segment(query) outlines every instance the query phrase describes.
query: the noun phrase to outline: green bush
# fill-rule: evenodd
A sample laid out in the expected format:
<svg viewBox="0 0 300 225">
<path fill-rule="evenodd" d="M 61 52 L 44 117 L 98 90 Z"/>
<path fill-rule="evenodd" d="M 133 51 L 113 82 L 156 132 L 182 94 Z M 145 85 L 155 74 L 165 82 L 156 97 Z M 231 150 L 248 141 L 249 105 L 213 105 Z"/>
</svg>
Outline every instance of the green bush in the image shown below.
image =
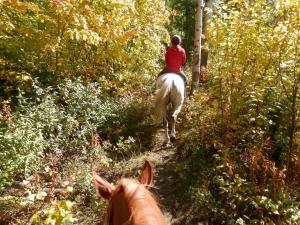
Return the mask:
<svg viewBox="0 0 300 225">
<path fill-rule="evenodd" d="M 216 154 L 215 157 L 217 167 L 213 171 L 211 184 L 210 182 L 209 198 L 204 198 L 201 196 L 197 196 L 196 200 L 198 204 L 204 206 L 206 200 L 206 205 L 217 224 L 260 224 L 264 222 L 268 224 L 291 224 L 298 223 L 300 218 L 299 215 L 300 211 L 299 204 L 295 201 L 285 192 L 281 190 L 277 190 L 274 194 L 272 185 L 277 182 L 280 182 L 280 177 L 276 177 L 275 173 L 273 178 L 267 178 L 267 183 L 262 186 L 261 185 L 262 180 L 252 180 L 248 177 L 242 177 L 245 175 L 240 168 L 235 167 L 233 168 L 234 174 L 229 174 L 228 171 L 229 166 L 222 156 Z"/>
<path fill-rule="evenodd" d="M 0 133 L 0 156 L 1 160 L 0 187 L 1 190 L 12 182 L 16 175 L 20 175 L 22 177 L 30 175 L 33 171 L 41 170 L 46 167 L 45 164 L 50 163 L 49 157 L 61 160 L 65 157 L 69 157 L 73 155 L 88 155 L 84 158 L 93 157 L 95 145 L 101 145 L 100 140 L 96 143 L 92 143 L 92 136 L 96 134 L 98 139 L 107 138 L 115 132 L 122 128 L 132 101 L 131 97 L 126 96 L 118 100 L 114 100 L 110 98 L 104 93 L 99 85 L 95 83 L 83 84 L 80 80 L 72 81 L 68 80 L 54 88 L 50 87 L 43 89 L 38 86 L 36 82 L 33 85 L 35 96 L 27 99 L 24 95 L 19 95 L 19 103 L 13 115 L 13 126 L 4 126 Z"/>
<path fill-rule="evenodd" d="M 185 122 L 183 127 L 186 139 L 180 149 L 181 154 L 187 157 L 176 166 L 180 177 L 180 182 L 183 186 L 180 190 L 187 190 L 179 195 L 183 202 L 193 202 L 192 206 L 185 206 L 189 208 L 192 207 L 193 214 L 187 218 L 185 224 L 194 224 L 205 221 L 212 224 L 299 224 L 300 207 L 294 189 L 287 189 L 286 168 L 279 166 L 272 158 L 273 143 L 266 137 L 270 128 L 274 129 L 274 134 L 277 138 L 284 133 L 287 126 L 283 123 L 286 116 L 286 101 L 282 100 L 275 103 L 275 97 L 270 93 L 269 100 L 273 102 L 273 106 L 262 106 L 260 112 L 254 115 L 252 111 L 242 113 L 236 118 L 232 118 L 229 124 L 220 116 L 215 99 L 206 97 L 204 93 L 194 95 L 195 101 L 187 103 L 185 107 Z M 253 98 L 249 98 L 249 105 L 258 103 Z M 273 118 L 269 124 L 264 117 Z M 286 146 L 284 140 L 278 143 L 282 146 Z"/>
</svg>

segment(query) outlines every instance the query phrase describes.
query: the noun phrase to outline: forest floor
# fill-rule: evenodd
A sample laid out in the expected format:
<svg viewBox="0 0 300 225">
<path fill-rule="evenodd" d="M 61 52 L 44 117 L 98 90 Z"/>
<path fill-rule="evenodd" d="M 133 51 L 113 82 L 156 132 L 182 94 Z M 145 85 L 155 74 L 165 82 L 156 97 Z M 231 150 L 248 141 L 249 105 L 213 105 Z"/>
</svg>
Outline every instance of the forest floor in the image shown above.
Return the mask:
<svg viewBox="0 0 300 225">
<path fill-rule="evenodd" d="M 143 133 L 143 140 L 140 140 L 141 144 L 141 148 L 137 151 L 132 152 L 126 156 L 113 161 L 108 168 L 103 168 L 99 171 L 99 175 L 111 182 L 115 182 L 121 177 L 128 177 L 137 178 L 146 158 L 151 162 L 154 172 L 154 183 L 150 191 L 153 192 L 167 220 L 169 225 L 177 225 L 186 224 L 186 220 L 192 212 L 192 208 L 191 200 L 186 196 L 188 186 L 182 182 L 188 178 L 177 169 L 184 159 L 185 154 L 181 148 L 184 140 L 185 132 L 185 128 L 181 127 L 181 121 L 176 124 L 177 132 L 177 139 L 171 146 L 163 147 L 165 139 L 164 129 L 162 125 L 150 125 L 148 124 L 141 128 L 140 132 Z M 76 224 L 93 225 L 98 225 L 102 224 L 102 220 L 106 204 L 103 200 L 100 206 L 94 203 L 97 198 L 93 192 L 86 192 L 76 192 L 66 199 L 77 202 L 77 206 L 74 212 L 74 216 L 78 219 Z M 35 205 L 27 207 L 15 206 L 16 203 L 8 205 L 2 216 L 0 213 L 0 223 L 5 220 L 4 224 L 31 224 L 31 219 L 33 214 L 42 213 L 50 206 L 50 202 L 46 201 L 41 201 Z M 7 189 L 5 195 L 10 196 L 27 196 L 28 194 L 24 188 L 14 188 L 12 187 Z M 81 169 L 76 167 L 76 164 L 70 164 L 70 171 L 76 171 Z M 60 176 L 66 176 L 66 173 Z M 87 179 L 89 184 L 91 180 Z M 144 148 L 148 145 L 148 149 Z M 62 198 L 58 196 L 58 199 Z"/>
</svg>

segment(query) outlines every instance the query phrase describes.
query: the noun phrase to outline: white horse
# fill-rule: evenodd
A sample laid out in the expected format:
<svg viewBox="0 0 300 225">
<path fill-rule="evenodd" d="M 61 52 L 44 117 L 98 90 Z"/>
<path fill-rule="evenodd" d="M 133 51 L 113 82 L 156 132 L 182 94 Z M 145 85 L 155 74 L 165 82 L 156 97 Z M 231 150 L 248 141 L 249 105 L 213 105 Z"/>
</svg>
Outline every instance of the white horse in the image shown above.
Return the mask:
<svg viewBox="0 0 300 225">
<path fill-rule="evenodd" d="M 176 136 L 175 125 L 178 115 L 182 107 L 184 101 L 185 91 L 185 83 L 182 77 L 177 74 L 171 73 L 167 73 L 159 76 L 156 82 L 156 91 L 155 114 L 158 119 L 163 120 L 164 124 L 165 124 L 166 144 L 170 144 L 171 141 L 175 141 Z M 169 126 L 171 126 L 171 131 L 169 136 Z"/>
</svg>

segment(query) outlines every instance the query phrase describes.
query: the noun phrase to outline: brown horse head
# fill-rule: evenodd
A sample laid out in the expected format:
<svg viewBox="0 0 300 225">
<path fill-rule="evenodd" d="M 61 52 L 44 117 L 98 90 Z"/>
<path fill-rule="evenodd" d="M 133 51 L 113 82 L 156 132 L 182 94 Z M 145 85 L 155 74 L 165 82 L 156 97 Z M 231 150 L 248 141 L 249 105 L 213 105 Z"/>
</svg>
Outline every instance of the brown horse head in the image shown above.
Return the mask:
<svg viewBox="0 0 300 225">
<path fill-rule="evenodd" d="M 109 201 L 108 207 L 104 221 L 104 225 L 166 225 L 165 219 L 154 198 L 147 188 L 152 184 L 153 178 L 153 172 L 151 164 L 146 160 L 139 180 L 123 178 L 119 180 L 116 186 L 115 186 L 98 176 L 94 171 L 93 176 L 93 181 L 98 194 Z"/>
</svg>

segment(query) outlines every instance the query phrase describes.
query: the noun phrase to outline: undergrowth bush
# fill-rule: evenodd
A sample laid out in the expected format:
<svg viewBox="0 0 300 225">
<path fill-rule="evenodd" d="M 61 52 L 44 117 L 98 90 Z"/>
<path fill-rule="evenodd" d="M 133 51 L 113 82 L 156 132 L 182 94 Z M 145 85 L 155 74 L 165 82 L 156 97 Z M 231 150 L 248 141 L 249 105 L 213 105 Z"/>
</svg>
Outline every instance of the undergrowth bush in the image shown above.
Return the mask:
<svg viewBox="0 0 300 225">
<path fill-rule="evenodd" d="M 298 201 L 289 192 L 285 183 L 285 171 L 279 169 L 268 159 L 251 152 L 252 162 L 245 160 L 245 155 L 240 153 L 238 149 L 226 149 L 223 147 L 216 149 L 220 146 L 208 146 L 196 141 L 194 137 L 191 142 L 194 144 L 192 153 L 183 161 L 179 164 L 177 168 L 184 186 L 182 190 L 189 190 L 184 193 L 180 193 L 181 196 L 185 196 L 185 202 L 187 197 L 192 199 L 192 202 L 193 216 L 187 218 L 186 224 L 194 224 L 198 221 L 207 221 L 211 224 L 298 224 L 300 221 L 300 206 Z M 192 145 L 184 146 L 190 148 Z M 192 174 L 193 179 L 189 179 Z"/>
<path fill-rule="evenodd" d="M 182 190 L 189 190 L 179 195 L 185 200 L 189 197 L 194 204 L 186 206 L 193 209 L 193 215 L 188 218 L 184 224 L 195 224 L 201 221 L 206 221 L 210 224 L 298 224 L 300 220 L 300 206 L 297 198 L 287 184 L 286 173 L 286 168 L 278 166 L 271 155 L 273 145 L 268 137 L 268 132 L 263 123 L 254 123 L 247 118 L 247 113 L 243 114 L 230 124 L 222 119 L 213 98 L 206 98 L 202 92 L 199 96 L 195 94 L 193 102 L 189 102 L 185 108 L 186 118 L 184 126 L 186 138 L 181 151 L 185 158 L 177 167 L 183 185 Z"/>
<path fill-rule="evenodd" d="M 131 95 L 125 96 L 117 100 L 111 98 L 102 91 L 100 84 L 95 83 L 83 84 L 80 80 L 72 81 L 69 80 L 55 87 L 40 88 L 37 82 L 33 82 L 34 93 L 34 97 L 28 98 L 21 94 L 18 98 L 19 100 L 18 105 L 15 111 L 12 115 L 13 121 L 9 126 L 2 124 L 2 128 L 0 132 L 0 155 L 1 161 L 0 172 L 0 190 L 11 183 L 14 178 L 23 178 L 29 175 L 34 171 L 43 170 L 50 162 L 49 158 L 54 158 L 59 161 L 74 155 L 86 155 L 85 160 L 95 156 L 95 148 L 100 145 L 103 140 L 111 138 L 121 132 L 130 107 L 134 104 Z M 118 151 L 126 150 L 128 145 L 132 144 L 135 140 L 130 139 L 122 144 L 122 139 L 118 144 Z"/>
</svg>

